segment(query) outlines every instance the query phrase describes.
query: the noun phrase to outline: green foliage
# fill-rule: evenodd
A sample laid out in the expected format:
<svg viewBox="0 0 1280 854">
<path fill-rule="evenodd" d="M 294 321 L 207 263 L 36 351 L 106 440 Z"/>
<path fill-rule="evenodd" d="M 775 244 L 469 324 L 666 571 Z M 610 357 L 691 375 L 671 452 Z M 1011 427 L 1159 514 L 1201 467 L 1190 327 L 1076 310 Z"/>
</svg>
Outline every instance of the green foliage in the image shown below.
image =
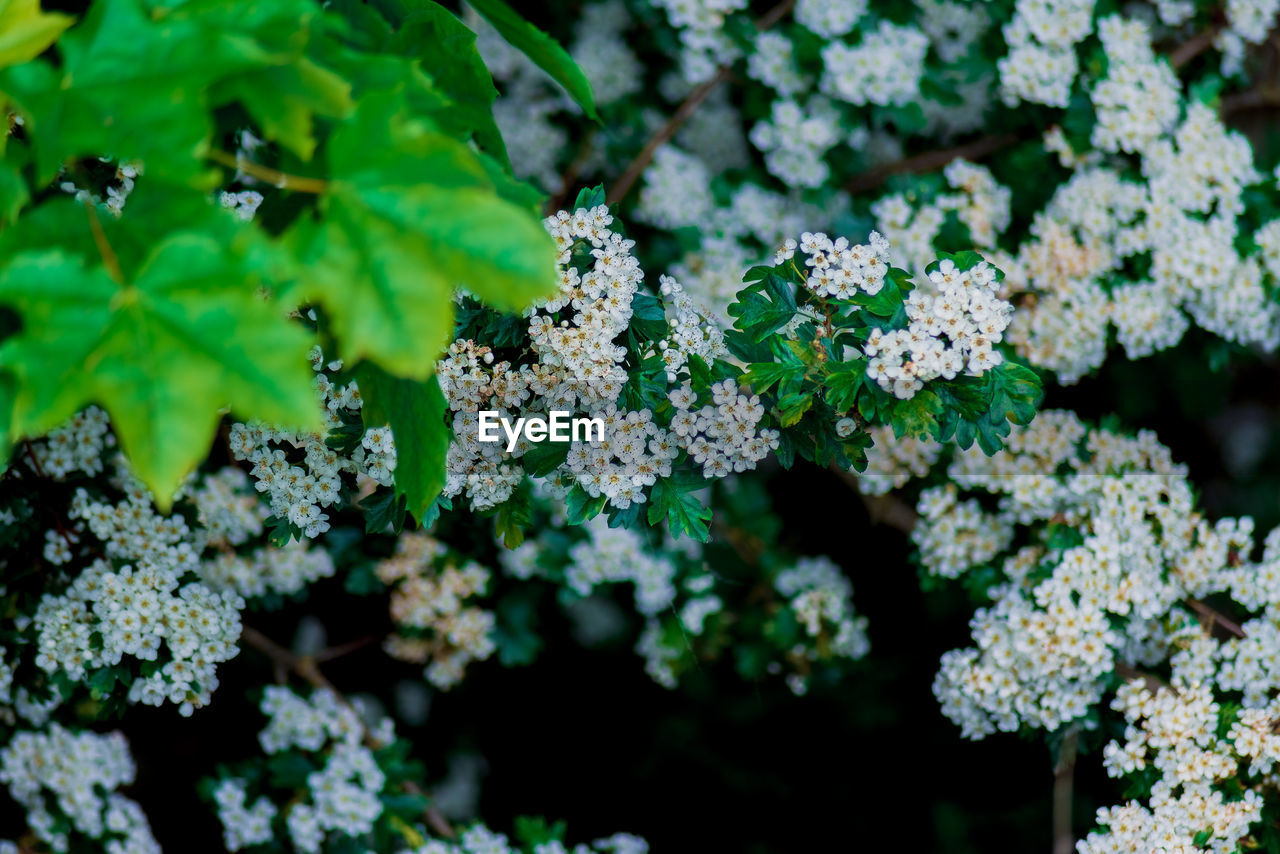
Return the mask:
<svg viewBox="0 0 1280 854">
<path fill-rule="evenodd" d="M 247 6 L 230 0 L 95 0 L 80 19 L 42 12 L 33 0 L 0 1 L 0 106 L 23 117 L 0 147 L 0 302 L 18 314 L 22 328 L 0 343 L 0 451 L 19 438 L 38 436 L 90 402 L 106 407 L 135 472 L 163 504 L 205 455 L 223 413 L 319 432 L 322 427 L 304 357 L 313 339 L 305 324 L 288 319 L 290 309 L 319 307 L 335 353 L 358 369 L 370 403 L 366 419 L 391 426 L 401 448 L 396 500 L 378 511 L 390 524 L 402 504 L 416 517 L 428 513 L 441 486 L 448 436 L 442 399 L 431 377 L 436 359 L 453 332 L 453 294 L 460 286 L 493 307 L 513 311 L 555 288 L 555 247 L 539 221 L 540 194 L 514 178 L 491 111 L 496 92 L 469 30 L 448 10 L 429 0 L 365 4 L 292 0 Z M 564 51 L 499 4 L 484 4 L 505 35 L 540 61 L 594 114 L 586 80 Z M 48 187 L 68 181 L 95 195 L 119 188 L 118 166 L 137 168 L 136 186 L 118 219 L 102 206 L 75 204 Z M 240 225 L 208 199 L 207 190 L 263 188 L 267 217 Z"/>
<path fill-rule="evenodd" d="M 474 0 L 469 4 L 490 22 L 500 34 L 513 46 L 520 50 L 561 85 L 570 96 L 592 120 L 599 121 L 590 83 L 569 55 L 557 42 L 522 18 L 501 0 Z"/>
</svg>

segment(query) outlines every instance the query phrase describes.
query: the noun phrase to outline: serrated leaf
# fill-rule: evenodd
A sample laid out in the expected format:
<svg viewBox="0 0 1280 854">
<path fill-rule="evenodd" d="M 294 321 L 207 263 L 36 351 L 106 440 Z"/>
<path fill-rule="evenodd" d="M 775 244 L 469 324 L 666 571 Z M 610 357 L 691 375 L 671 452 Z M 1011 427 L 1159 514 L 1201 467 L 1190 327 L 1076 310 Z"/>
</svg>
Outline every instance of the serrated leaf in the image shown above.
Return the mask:
<svg viewBox="0 0 1280 854">
<path fill-rule="evenodd" d="M 342 356 L 350 362 L 367 357 L 394 375 L 423 380 L 432 373 L 436 357 L 452 337 L 452 292 L 460 284 L 494 307 L 512 311 L 557 290 L 556 251 L 552 240 L 534 214 L 499 197 L 477 157 L 463 144 L 408 116 L 400 95 L 365 95 L 354 116 L 335 131 L 328 146 L 331 181 L 322 199 L 327 215 L 323 221 L 304 220 L 296 225 L 290 238 L 309 270 L 288 294 L 296 301 L 319 300 L 329 309 Z"/>
<path fill-rule="evenodd" d="M 937 394 L 927 388 L 919 391 L 911 398 L 904 400 L 897 400 L 890 406 L 888 418 L 897 438 L 910 437 L 922 439 L 936 438 L 939 429 L 938 416 L 943 412 L 943 405 Z"/>
<path fill-rule="evenodd" d="M 649 499 L 647 518 L 651 525 L 657 525 L 665 518 L 672 536 L 684 533 L 702 542 L 708 541 L 712 511 L 691 495 L 687 488 L 681 488 L 670 478 L 659 478 L 653 487 Z"/>
<path fill-rule="evenodd" d="M 74 22 L 74 18 L 64 14 L 42 12 L 38 0 L 0 0 L 0 68 L 28 61 L 38 56 L 54 42 L 62 32 Z"/>
<path fill-rule="evenodd" d="M 0 89 L 12 97 L 27 120 L 27 130 L 35 148 L 38 181 L 49 182 L 68 158 L 106 155 L 142 161 L 149 178 L 170 178 L 209 188 L 216 175 L 202 163 L 213 128 L 207 96 L 208 87 L 222 77 L 270 64 L 270 58 L 254 41 L 207 28 L 191 18 L 150 14 L 140 0 L 116 0 L 92 4 L 85 19 L 62 35 L 58 45 L 63 64 L 58 69 L 41 58 L 0 71 Z"/>
<path fill-rule="evenodd" d="M 487 20 L 509 44 L 518 49 L 562 86 L 590 119 L 600 122 L 589 80 L 565 49 L 549 36 L 524 19 L 501 0 L 468 0 L 469 4 Z"/>
<path fill-rule="evenodd" d="M 406 510 L 420 521 L 443 489 L 445 481 L 445 461 L 450 441 L 450 428 L 446 422 L 448 407 L 435 377 L 422 381 L 394 377 L 372 363 L 362 361 L 354 371 L 363 399 L 361 414 L 365 427 L 390 426 L 396 446 L 395 491 L 406 499 Z"/>
<path fill-rule="evenodd" d="M 387 46 L 392 51 L 419 59 L 424 69 L 453 103 L 452 114 L 475 135 L 476 142 L 493 156 L 504 169 L 510 170 L 511 166 L 505 144 L 493 117 L 492 108 L 498 94 L 489 71 L 475 46 L 476 36 L 452 12 L 431 0 L 422 0 L 418 8 L 406 14 Z"/>
<path fill-rule="evenodd" d="M 406 511 L 406 497 L 393 488 L 380 485 L 374 492 L 362 499 L 359 504 L 365 515 L 365 533 L 383 533 L 389 528 L 398 535 L 403 529 Z"/>
<path fill-rule="evenodd" d="M 18 254 L 0 272 L 0 303 L 13 307 L 23 317 L 23 331 L 0 344 L 0 364 L 17 378 L 13 423 L 14 436 L 39 436 L 93 401 L 105 407 L 135 475 L 153 491 L 158 505 L 167 510 L 171 497 L 186 475 L 206 456 L 225 406 L 240 417 L 316 431 L 324 429 L 305 358 L 311 336 L 287 318 L 279 305 L 261 298 L 257 277 L 231 249 L 205 234 L 175 233 L 159 242 L 133 280 L 117 285 L 104 269 L 57 250 Z"/>
</svg>

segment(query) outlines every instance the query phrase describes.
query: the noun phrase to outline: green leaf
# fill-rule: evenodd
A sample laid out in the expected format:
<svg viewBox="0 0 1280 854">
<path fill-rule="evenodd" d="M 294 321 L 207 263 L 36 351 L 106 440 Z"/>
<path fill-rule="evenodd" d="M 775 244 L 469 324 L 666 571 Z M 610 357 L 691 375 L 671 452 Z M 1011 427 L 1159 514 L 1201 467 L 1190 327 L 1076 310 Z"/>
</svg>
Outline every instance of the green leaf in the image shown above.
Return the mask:
<svg viewBox="0 0 1280 854">
<path fill-rule="evenodd" d="M 690 479 L 690 484 L 678 484 L 672 478 L 658 478 L 649 497 L 648 520 L 651 525 L 659 524 L 664 517 L 673 536 L 684 533 L 702 542 L 708 541 L 712 511 L 690 494 L 690 486 L 700 480 Z M 709 486 L 710 482 L 702 481 L 699 486 Z"/>
<path fill-rule="evenodd" d="M 445 461 L 449 446 L 451 430 L 446 422 L 448 406 L 435 378 L 422 381 L 393 377 L 373 363 L 362 362 L 353 370 L 363 398 L 362 417 L 365 427 L 390 425 L 396 448 L 395 491 L 406 499 L 406 510 L 420 521 L 443 489 L 445 481 Z"/>
<path fill-rule="evenodd" d="M 535 477 L 544 477 L 550 474 L 565 462 L 571 445 L 569 441 L 553 441 L 549 440 L 531 445 L 520 458 L 522 467 L 528 475 Z"/>
<path fill-rule="evenodd" d="M 359 506 L 364 510 L 366 523 L 365 528 L 366 533 L 383 533 L 389 528 L 398 535 L 403 529 L 406 511 L 406 500 L 403 494 L 399 493 L 396 489 L 380 485 L 372 493 L 361 500 Z"/>
<path fill-rule="evenodd" d="M 888 419 L 898 439 L 907 436 L 923 439 L 935 438 L 939 431 L 938 416 L 944 411 L 942 402 L 936 393 L 928 389 L 923 389 L 907 400 L 896 400 L 889 408 Z"/>
<path fill-rule="evenodd" d="M 58 44 L 63 63 L 59 69 L 40 59 L 0 71 L 0 89 L 11 96 L 27 119 L 27 130 L 35 146 L 38 181 L 49 182 L 68 158 L 107 155 L 143 162 L 149 180 L 169 178 L 209 188 L 216 175 L 202 164 L 213 128 L 207 93 L 208 87 L 222 77 L 270 64 L 272 58 L 252 40 L 208 28 L 192 17 L 149 13 L 140 0 L 115 0 L 93 3 L 86 18 L 63 35 Z"/>
<path fill-rule="evenodd" d="M 36 57 L 49 47 L 74 20 L 71 16 L 58 13 L 41 13 L 39 0 L 0 0 L 0 68 L 28 61 Z"/>
<path fill-rule="evenodd" d="M 469 4 L 487 20 L 509 44 L 518 49 L 559 83 L 590 119 L 600 123 L 589 80 L 567 52 L 552 38 L 525 20 L 501 0 L 468 0 Z"/>
<path fill-rule="evenodd" d="M 208 234 L 177 233 L 160 240 L 133 280 L 117 285 L 103 268 L 57 250 L 21 253 L 0 270 L 0 303 L 13 307 L 23 317 L 23 331 L 0 344 L 0 364 L 17 378 L 13 424 L 14 436 L 39 436 L 93 401 L 104 406 L 135 474 L 154 494 L 158 505 L 167 510 L 171 497 L 186 475 L 206 456 L 225 406 L 240 417 L 319 432 L 323 427 L 305 356 L 312 340 L 302 327 L 289 321 L 280 305 L 263 299 L 258 292 L 262 283 L 241 255 Z"/>
<path fill-rule="evenodd" d="M 751 364 L 747 373 L 742 376 L 742 384 L 749 386 L 756 394 L 762 394 L 770 389 L 774 385 L 787 380 L 803 376 L 804 370 L 804 365 L 798 361 L 781 364 L 768 362 Z"/>
<path fill-rule="evenodd" d="M 535 215 L 499 197 L 478 158 L 463 144 L 408 116 L 401 95 L 366 95 L 353 118 L 336 129 L 328 145 L 331 180 L 321 202 L 327 215 L 323 221 L 304 220 L 295 225 L 290 238 L 308 272 L 288 293 L 296 301 L 319 300 L 329 309 L 342 356 L 351 362 L 366 357 L 396 376 L 424 379 L 431 374 L 436 358 L 453 335 L 452 296 L 454 285 L 463 285 L 492 306 L 513 311 L 558 289 L 555 245 Z"/>
<path fill-rule="evenodd" d="M 580 486 L 575 485 L 566 496 L 566 520 L 571 525 L 581 525 L 603 511 L 607 498 L 603 495 L 593 498 Z"/>
<path fill-rule="evenodd" d="M 760 342 L 794 318 L 796 310 L 795 296 L 791 286 L 775 273 L 770 273 L 765 279 L 741 290 L 736 301 L 728 307 L 728 313 L 736 318 L 734 325 L 750 336 L 753 341 Z"/>
<path fill-rule="evenodd" d="M 475 45 L 476 35 L 451 12 L 432 0 L 422 0 L 418 9 L 407 14 L 386 47 L 397 53 L 419 59 L 423 68 L 453 103 L 452 116 L 474 133 L 477 143 L 488 152 L 508 171 L 511 167 L 505 144 L 493 117 L 492 106 L 498 94 L 489 72 Z"/>
<path fill-rule="evenodd" d="M 862 358 L 833 365 L 822 381 L 827 390 L 826 399 L 829 405 L 839 413 L 845 413 L 855 406 L 858 393 L 866 379 L 866 361 Z"/>
</svg>

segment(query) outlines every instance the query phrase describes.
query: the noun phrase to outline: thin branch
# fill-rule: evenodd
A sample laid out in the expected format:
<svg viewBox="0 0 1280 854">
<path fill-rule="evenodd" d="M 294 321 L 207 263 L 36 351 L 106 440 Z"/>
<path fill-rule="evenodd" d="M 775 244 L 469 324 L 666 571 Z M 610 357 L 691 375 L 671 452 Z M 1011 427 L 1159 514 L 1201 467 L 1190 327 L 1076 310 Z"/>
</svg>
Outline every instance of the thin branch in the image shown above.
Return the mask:
<svg viewBox="0 0 1280 854">
<path fill-rule="evenodd" d="M 907 157 L 885 166 L 877 167 L 854 176 L 844 185 L 844 189 L 853 194 L 867 191 L 878 186 L 892 175 L 924 173 L 938 169 L 957 159 L 975 161 L 1015 144 L 1021 139 L 1018 135 L 1010 133 L 983 137 L 968 143 L 949 148 L 932 150 Z"/>
<path fill-rule="evenodd" d="M 1053 854 L 1073 854 L 1075 847 L 1075 839 L 1072 826 L 1073 777 L 1078 745 L 1079 727 L 1073 725 L 1064 736 L 1059 752 L 1059 760 L 1054 772 L 1052 820 L 1053 824 Z"/>
<path fill-rule="evenodd" d="M 241 635 L 242 640 L 265 654 L 280 668 L 291 670 L 315 688 L 330 691 L 342 706 L 356 713 L 352 703 L 320 671 L 317 662 L 325 653 L 357 645 L 364 646 L 371 642 L 366 638 L 323 651 L 316 656 L 300 656 L 281 646 L 257 630 L 247 625 L 243 625 Z M 428 806 L 423 815 L 427 823 L 438 834 L 450 839 L 455 838 L 456 833 L 442 813 L 435 806 Z M 361 721 L 362 740 L 366 747 L 375 750 L 385 746 L 371 734 Z M 404 780 L 401 784 L 408 793 L 419 795 L 424 794 L 422 788 L 410 780 Z M 327 655 L 328 659 L 336 658 L 342 653 Z M 360 720 L 358 711 L 355 716 Z"/>
<path fill-rule="evenodd" d="M 1219 27 L 1214 26 L 1198 33 L 1186 41 L 1180 44 L 1167 54 L 1168 61 L 1175 70 L 1186 64 L 1211 47 L 1219 31 Z"/>
<path fill-rule="evenodd" d="M 1122 663 L 1117 663 L 1115 667 L 1116 674 L 1126 681 L 1130 681 L 1134 679 L 1142 679 L 1146 687 L 1152 694 L 1156 694 L 1162 689 L 1176 690 L 1171 685 L 1155 675 L 1148 672 L 1139 670 L 1129 665 Z"/>
<path fill-rule="evenodd" d="M 877 495 L 868 495 L 860 489 L 858 475 L 831 464 L 829 468 L 851 489 L 859 495 L 874 524 L 884 524 L 908 534 L 913 530 L 919 520 L 919 516 L 913 507 L 893 494 Z"/>
<path fill-rule="evenodd" d="M 107 239 L 106 235 L 98 218 L 97 211 L 92 201 L 85 197 L 83 203 L 87 211 L 90 228 L 95 243 L 102 259 L 104 266 L 113 280 L 118 284 L 124 284 L 124 276 L 117 257 Z"/>
<path fill-rule="evenodd" d="M 1223 630 L 1237 638 L 1245 638 L 1246 634 L 1241 626 L 1202 601 L 1192 598 L 1188 598 L 1185 603 L 1204 619 L 1206 631 L 1211 633 L 1215 625 L 1220 626 Z"/>
<path fill-rule="evenodd" d="M 373 634 L 342 644 L 325 648 L 313 656 L 314 661 L 321 663 L 339 658 L 382 640 L 380 635 Z"/>
<path fill-rule="evenodd" d="M 624 198 L 652 160 L 658 148 L 669 141 L 717 86 L 730 76 L 729 66 L 721 66 L 712 78 L 696 87 L 685 99 L 667 122 L 648 140 L 643 148 L 609 190 L 607 202 L 612 205 Z"/>
<path fill-rule="evenodd" d="M 318 194 L 325 192 L 329 182 L 318 178 L 293 175 L 254 163 L 242 155 L 234 155 L 218 149 L 211 149 L 207 156 L 212 160 L 222 165 L 234 168 L 245 174 L 279 188 L 305 193 Z"/>
<path fill-rule="evenodd" d="M 612 205 L 625 197 L 650 163 L 659 147 L 669 141 L 713 91 L 730 76 L 730 66 L 720 66 L 712 78 L 699 85 L 688 95 L 669 119 L 646 143 L 638 155 L 634 158 L 608 192 L 607 202 Z M 795 5 L 796 0 L 783 0 L 757 19 L 755 24 L 757 31 L 765 31 L 779 22 Z"/>
</svg>

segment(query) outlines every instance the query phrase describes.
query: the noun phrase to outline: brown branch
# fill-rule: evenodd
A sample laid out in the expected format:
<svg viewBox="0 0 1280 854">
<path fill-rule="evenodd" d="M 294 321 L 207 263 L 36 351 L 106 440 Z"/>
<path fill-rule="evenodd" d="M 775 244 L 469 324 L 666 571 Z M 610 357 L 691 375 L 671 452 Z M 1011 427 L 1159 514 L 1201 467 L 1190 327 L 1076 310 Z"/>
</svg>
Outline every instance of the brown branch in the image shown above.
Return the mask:
<svg viewBox="0 0 1280 854">
<path fill-rule="evenodd" d="M 949 148 L 932 150 L 907 157 L 885 166 L 877 167 L 854 176 L 844 184 L 844 189 L 851 193 L 865 192 L 878 186 L 893 175 L 923 173 L 932 171 L 945 166 L 955 159 L 975 161 L 1017 143 L 1021 139 L 1017 134 L 1006 133 L 998 135 L 983 137 L 968 143 Z"/>
<path fill-rule="evenodd" d="M 1216 25 L 1198 33 L 1186 41 L 1178 45 L 1167 54 L 1168 61 L 1175 70 L 1186 64 L 1211 47 L 1220 29 Z"/>
<path fill-rule="evenodd" d="M 97 211 L 92 201 L 86 198 L 82 200 L 88 215 L 90 228 L 96 246 L 102 259 L 104 266 L 113 280 L 118 284 L 124 284 L 124 276 L 117 257 L 109 243 L 97 215 Z"/>
<path fill-rule="evenodd" d="M 1146 687 L 1152 694 L 1156 694 L 1162 689 L 1175 690 L 1166 682 L 1155 675 L 1148 672 L 1139 670 L 1129 665 L 1122 663 L 1117 663 L 1115 667 L 1115 673 L 1127 682 L 1136 679 L 1142 679 Z"/>
<path fill-rule="evenodd" d="M 919 516 L 913 507 L 893 494 L 877 495 L 869 495 L 861 491 L 858 476 L 833 464 L 828 468 L 833 472 L 851 489 L 859 495 L 871 519 L 874 524 L 884 524 L 908 534 L 913 530 L 919 520 Z"/>
<path fill-rule="evenodd" d="M 337 650 L 346 651 L 327 655 L 326 659 L 331 659 L 372 642 L 379 638 L 365 638 L 323 651 L 315 656 L 301 656 L 281 646 L 257 630 L 247 625 L 242 625 L 241 639 L 268 656 L 280 668 L 291 670 L 315 688 L 330 691 L 341 705 L 354 713 L 361 726 L 363 744 L 374 751 L 385 745 L 373 736 L 364 724 L 352 703 L 320 671 L 317 662 L 322 656 Z M 439 835 L 452 839 L 457 835 L 445 816 L 434 806 L 428 806 L 423 814 L 427 824 Z M 424 794 L 422 788 L 410 780 L 404 780 L 401 784 L 408 793 L 419 795 Z"/>
<path fill-rule="evenodd" d="M 1053 854 L 1073 854 L 1075 847 L 1075 839 L 1072 826 L 1073 776 L 1077 752 L 1079 732 L 1078 726 L 1073 725 L 1064 736 L 1059 752 L 1059 759 L 1054 772 L 1052 817 L 1053 827 Z"/>
<path fill-rule="evenodd" d="M 1202 601 L 1192 598 L 1188 598 L 1185 603 L 1205 620 L 1205 630 L 1211 634 L 1215 625 L 1220 627 L 1229 634 L 1239 638 L 1245 638 L 1246 634 L 1241 626 Z"/>
<path fill-rule="evenodd" d="M 234 155 L 218 149 L 211 149 L 208 153 L 208 158 L 222 165 L 234 168 L 245 174 L 279 188 L 305 193 L 318 194 L 325 192 L 329 182 L 318 178 L 293 175 L 254 163 L 241 155 Z"/>
<path fill-rule="evenodd" d="M 382 636 L 374 634 L 365 636 L 346 643 L 325 648 L 312 657 L 317 663 L 324 662 L 339 658 L 382 640 Z"/>
<path fill-rule="evenodd" d="M 712 78 L 699 85 L 688 95 L 669 119 L 646 143 L 640 152 L 630 163 L 608 192 L 607 202 L 612 205 L 625 197 L 650 163 L 659 147 L 669 141 L 713 91 L 730 76 L 730 66 L 720 66 Z M 757 30 L 762 31 L 769 29 L 785 16 L 795 4 L 796 0 L 783 0 L 757 19 L 755 25 Z"/>
</svg>

